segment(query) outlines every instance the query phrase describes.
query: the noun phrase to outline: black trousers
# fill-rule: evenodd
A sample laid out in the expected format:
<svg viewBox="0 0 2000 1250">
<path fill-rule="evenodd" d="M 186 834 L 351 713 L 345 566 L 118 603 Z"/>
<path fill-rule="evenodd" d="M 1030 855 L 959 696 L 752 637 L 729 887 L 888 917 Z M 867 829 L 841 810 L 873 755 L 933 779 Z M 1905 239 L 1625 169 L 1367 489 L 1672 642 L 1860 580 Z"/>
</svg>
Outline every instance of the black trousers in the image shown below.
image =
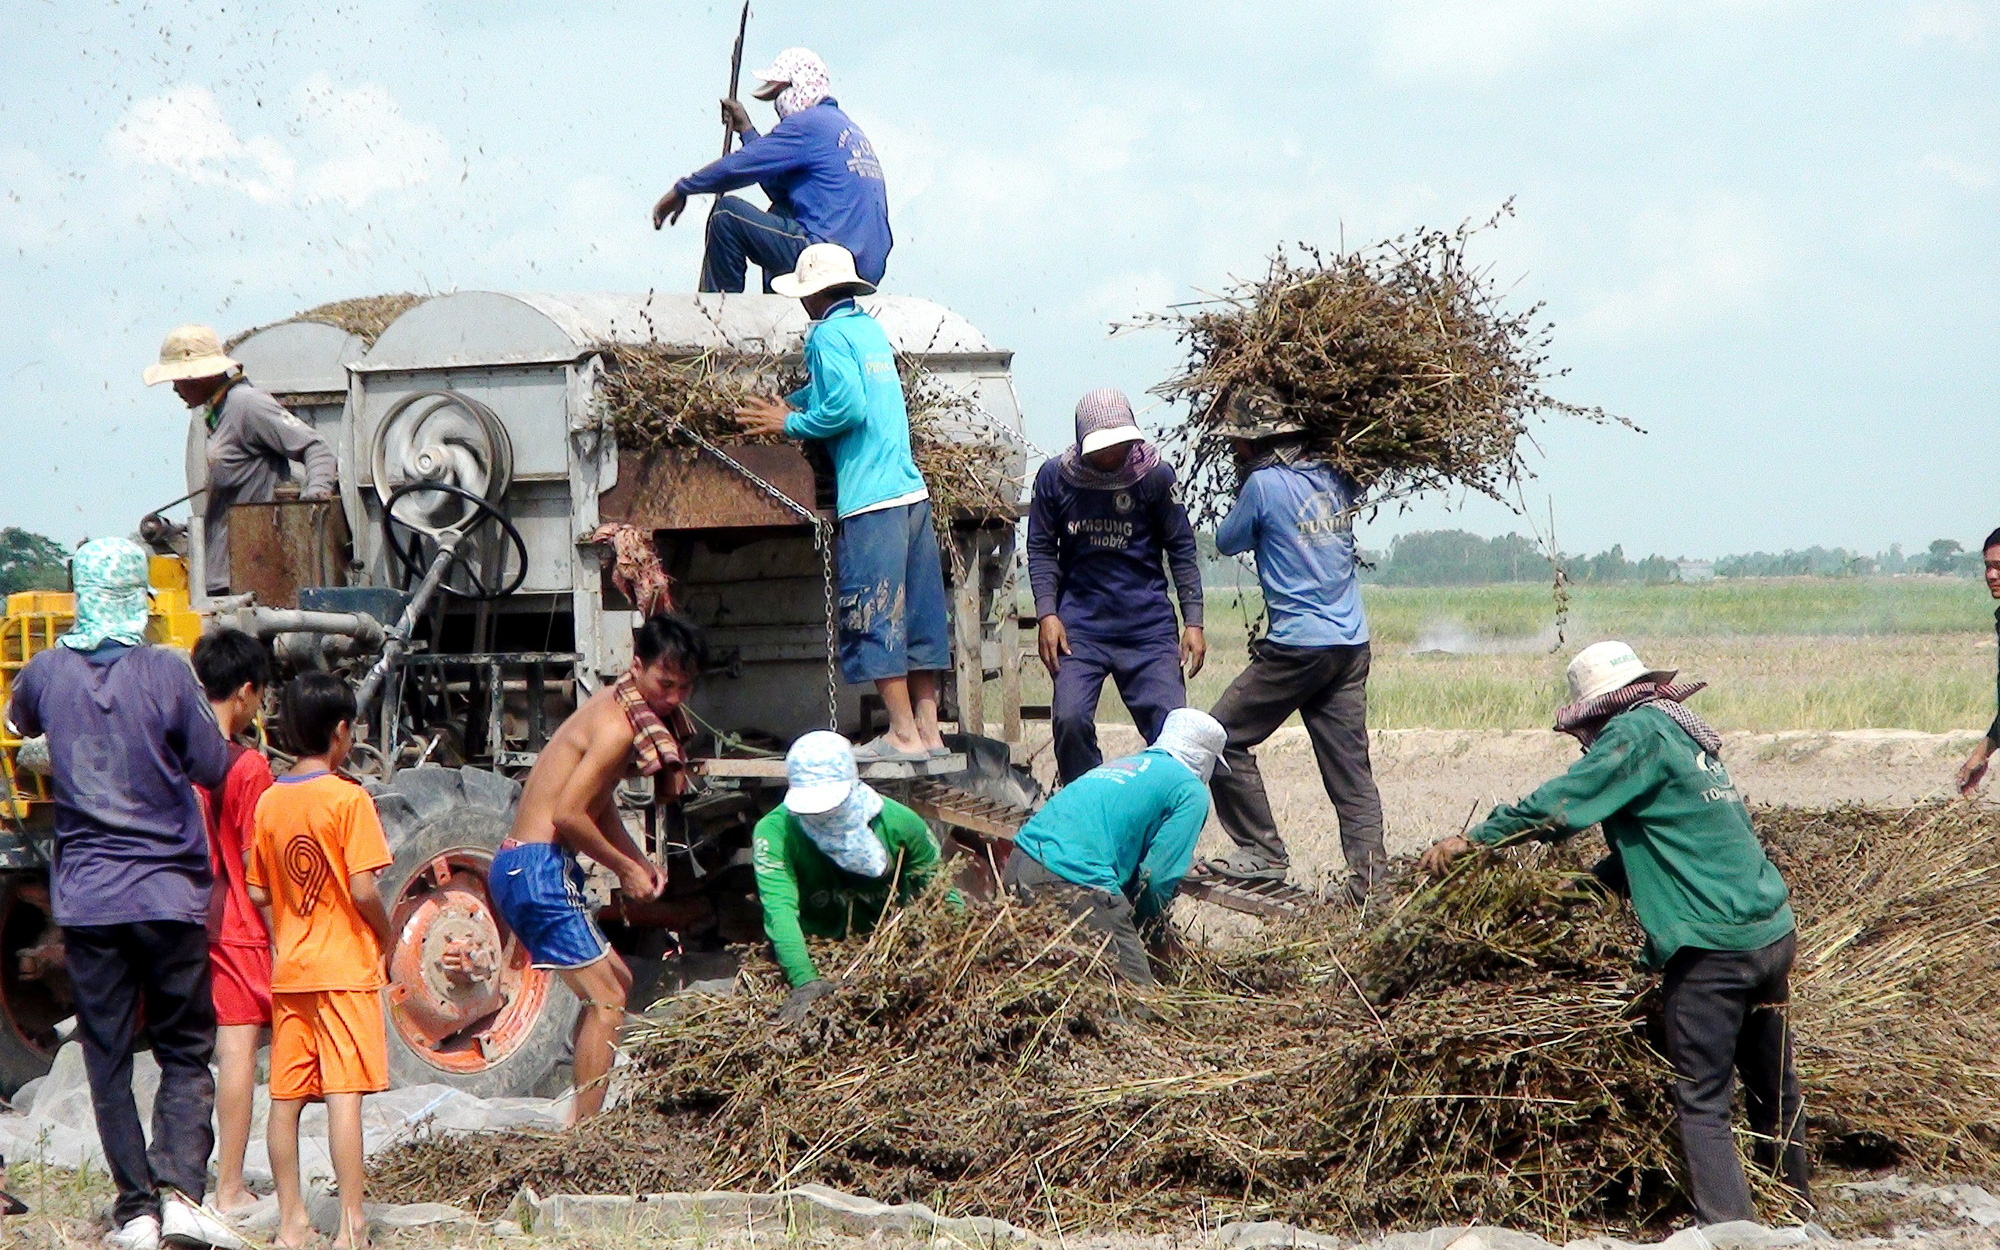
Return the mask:
<svg viewBox="0 0 2000 1250">
<path fill-rule="evenodd" d="M 100 1140 L 117 1193 L 113 1222 L 119 1227 L 139 1215 L 158 1215 L 160 1187 L 171 1187 L 198 1201 L 203 1197 L 213 1140 L 214 1081 L 210 1068 L 216 1037 L 206 925 L 163 921 L 63 928 L 67 967 L 74 989 L 78 1027 Z M 146 1145 L 131 1084 L 134 1045 L 143 1018 L 162 1077 L 154 1108 L 151 1150 Z"/>
<path fill-rule="evenodd" d="M 1224 756 L 1229 771 L 1218 770 L 1210 785 L 1218 821 L 1240 848 L 1253 849 L 1278 862 L 1289 862 L 1289 854 L 1277 826 L 1253 751 L 1296 711 L 1301 716 L 1312 745 L 1324 787 L 1337 815 L 1344 858 L 1350 870 L 1348 894 L 1358 902 L 1380 874 L 1385 857 L 1381 800 L 1372 776 L 1366 724 L 1366 684 L 1371 663 L 1368 644 L 1314 648 L 1294 647 L 1264 639 L 1252 645 L 1250 663 L 1231 683 L 1211 711 L 1228 733 Z"/>
<path fill-rule="evenodd" d="M 1788 976 L 1796 954 L 1795 934 L 1760 949 L 1744 952 L 1682 948 L 1665 967 L 1663 989 L 1668 1057 L 1676 1072 L 1675 1095 L 1690 1192 L 1700 1222 L 1711 1223 L 1758 1218 L 1731 1130 L 1731 1110 L 1735 1077 L 1742 1079 L 1756 1162 L 1802 1195 L 1808 1194 L 1809 1164 L 1803 1138 L 1803 1100 L 1796 1072 L 1785 1004 L 1789 1001 Z"/>
<path fill-rule="evenodd" d="M 1120 976 L 1141 985 L 1157 984 L 1136 920 L 1132 902 L 1122 894 L 1090 888 L 1061 878 L 1018 847 L 1011 852 L 1002 876 L 1002 887 L 1024 901 L 1053 896 L 1072 918 L 1081 918 L 1087 926 L 1112 938 L 1111 953 Z"/>
</svg>

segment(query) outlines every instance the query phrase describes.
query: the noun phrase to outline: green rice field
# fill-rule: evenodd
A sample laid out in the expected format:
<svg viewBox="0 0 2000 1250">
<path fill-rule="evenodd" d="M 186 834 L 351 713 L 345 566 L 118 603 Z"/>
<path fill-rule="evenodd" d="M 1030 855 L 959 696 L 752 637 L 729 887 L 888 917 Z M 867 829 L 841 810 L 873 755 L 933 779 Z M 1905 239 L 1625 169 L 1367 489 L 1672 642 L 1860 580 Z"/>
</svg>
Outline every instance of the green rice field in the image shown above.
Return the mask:
<svg viewBox="0 0 2000 1250">
<path fill-rule="evenodd" d="M 1374 728 L 1509 729 L 1545 727 L 1563 695 L 1563 667 L 1579 647 L 1607 637 L 1630 641 L 1648 662 L 1711 683 L 1691 704 L 1721 728 L 1761 731 L 1893 728 L 1936 732 L 1983 729 L 1995 714 L 1994 604 L 1979 581 L 1939 577 L 1747 579 L 1696 585 L 1574 587 L 1560 643 L 1549 586 L 1513 585 L 1449 589 L 1363 587 L 1373 647 L 1369 721 Z M 1210 706 L 1245 661 L 1245 616 L 1257 612 L 1256 595 L 1228 588 L 1209 595 L 1209 663 L 1191 686 L 1191 703 Z M 1046 703 L 1050 682 L 1037 660 L 1024 667 L 1024 700 Z M 1100 719 L 1130 721 L 1108 684 Z"/>
</svg>

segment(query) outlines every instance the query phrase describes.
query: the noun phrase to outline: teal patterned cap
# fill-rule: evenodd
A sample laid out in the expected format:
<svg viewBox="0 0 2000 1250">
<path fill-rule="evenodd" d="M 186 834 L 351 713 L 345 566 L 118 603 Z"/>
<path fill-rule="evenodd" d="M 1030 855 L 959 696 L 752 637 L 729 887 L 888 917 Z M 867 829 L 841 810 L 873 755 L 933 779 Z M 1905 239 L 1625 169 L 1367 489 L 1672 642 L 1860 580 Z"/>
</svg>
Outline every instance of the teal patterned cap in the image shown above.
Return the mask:
<svg viewBox="0 0 2000 1250">
<path fill-rule="evenodd" d="M 108 642 L 143 646 L 150 608 L 148 555 L 144 548 L 127 538 L 102 538 L 84 544 L 72 560 L 72 579 L 75 591 L 75 617 L 73 627 L 60 640 L 62 644 L 76 651 L 92 651 Z"/>
</svg>

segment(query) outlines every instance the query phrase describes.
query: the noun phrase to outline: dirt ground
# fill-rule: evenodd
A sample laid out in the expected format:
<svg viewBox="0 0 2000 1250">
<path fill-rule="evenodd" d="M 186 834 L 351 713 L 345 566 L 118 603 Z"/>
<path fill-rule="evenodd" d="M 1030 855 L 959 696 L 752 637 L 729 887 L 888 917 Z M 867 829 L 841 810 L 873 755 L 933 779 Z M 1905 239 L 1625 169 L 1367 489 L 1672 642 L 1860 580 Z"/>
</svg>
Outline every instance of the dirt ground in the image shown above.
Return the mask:
<svg viewBox="0 0 2000 1250">
<path fill-rule="evenodd" d="M 1548 731 L 1384 730 L 1371 734 L 1371 754 L 1383 801 L 1388 849 L 1393 854 L 1412 853 L 1483 815 L 1494 805 L 1515 799 L 1570 765 L 1579 753 L 1573 739 Z M 1904 805 L 1947 795 L 1954 772 L 1980 735 L 1975 732 L 1936 734 L 1899 730 L 1855 730 L 1846 732 L 1726 733 L 1723 759 L 1750 804 L 1824 807 L 1847 803 Z M 1342 864 L 1337 825 L 1303 728 L 1293 724 L 1282 728 L 1257 753 L 1280 827 L 1292 851 L 1296 880 L 1322 885 L 1338 876 Z M 1108 758 L 1138 749 L 1141 740 L 1129 726 L 1100 726 L 1100 739 Z M 1053 782 L 1053 766 L 1043 728 L 1022 753 L 1045 786 Z M 1218 852 L 1228 844 L 1212 817 L 1200 853 Z"/>
</svg>

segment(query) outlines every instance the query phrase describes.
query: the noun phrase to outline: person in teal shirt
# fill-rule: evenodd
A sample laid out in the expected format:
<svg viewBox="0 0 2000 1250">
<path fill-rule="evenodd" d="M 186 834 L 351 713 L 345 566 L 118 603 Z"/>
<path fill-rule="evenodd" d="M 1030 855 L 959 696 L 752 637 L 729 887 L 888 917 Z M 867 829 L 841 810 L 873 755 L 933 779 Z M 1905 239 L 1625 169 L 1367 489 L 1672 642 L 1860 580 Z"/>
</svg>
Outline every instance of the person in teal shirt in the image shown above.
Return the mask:
<svg viewBox="0 0 2000 1250">
<path fill-rule="evenodd" d="M 890 720 L 889 731 L 856 751 L 861 760 L 919 761 L 947 754 L 938 723 L 938 673 L 950 666 L 949 626 L 941 560 L 927 487 L 913 460 L 907 411 L 894 348 L 880 325 L 854 301 L 876 289 L 855 274 L 853 257 L 838 244 L 818 243 L 803 250 L 795 272 L 773 280 L 774 291 L 799 298 L 814 321 L 804 345 L 809 384 L 785 399 L 755 400 L 737 413 L 747 434 L 822 441 L 832 458 L 836 480 L 840 595 L 839 649 L 842 675 L 849 684 L 874 682 Z"/>
<path fill-rule="evenodd" d="M 1141 985 L 1156 984 L 1141 929 L 1148 930 L 1156 945 L 1166 937 L 1165 915 L 1188 868 L 1209 808 L 1208 785 L 1226 739 L 1222 726 L 1203 710 L 1183 708 L 1169 712 L 1152 747 L 1093 769 L 1061 789 L 1019 830 L 1003 873 L 1002 886 L 1024 901 L 1053 896 L 1073 915 L 1109 937 L 1118 974 Z"/>
<path fill-rule="evenodd" d="M 1740 1073 L 1759 1163 L 1803 1195 L 1809 1191 L 1802 1100 L 1785 1009 L 1795 951 L 1795 923 L 1786 885 L 1758 841 L 1746 807 L 1722 763 L 1720 735 L 1683 703 L 1704 684 L 1675 682 L 1675 670 L 1650 670 L 1624 642 L 1600 642 L 1581 651 L 1568 667 L 1570 702 L 1557 712 L 1556 728 L 1578 738 L 1586 752 L 1569 770 L 1515 804 L 1499 807 L 1466 835 L 1444 839 L 1425 852 L 1422 867 L 1436 874 L 1476 845 L 1492 846 L 1528 838 L 1559 841 L 1600 823 L 1611 854 L 1597 874 L 1629 898 L 1646 936 L 1645 965 L 1663 972 L 1665 1031 L 1691 1198 L 1702 1223 L 1757 1219 L 1730 1125 L 1734 1078 Z"/>
<path fill-rule="evenodd" d="M 860 782 L 849 741 L 837 732 L 816 731 L 800 736 L 786 756 L 788 787 L 784 801 L 757 824 L 753 834 L 753 862 L 767 936 L 793 990 L 780 1014 L 786 1020 L 801 1019 L 812 1003 L 835 988 L 817 971 L 805 942 L 808 935 L 839 940 L 869 932 L 891 905 L 905 904 L 927 887 L 939 866 L 940 850 L 923 817 Z"/>
</svg>

